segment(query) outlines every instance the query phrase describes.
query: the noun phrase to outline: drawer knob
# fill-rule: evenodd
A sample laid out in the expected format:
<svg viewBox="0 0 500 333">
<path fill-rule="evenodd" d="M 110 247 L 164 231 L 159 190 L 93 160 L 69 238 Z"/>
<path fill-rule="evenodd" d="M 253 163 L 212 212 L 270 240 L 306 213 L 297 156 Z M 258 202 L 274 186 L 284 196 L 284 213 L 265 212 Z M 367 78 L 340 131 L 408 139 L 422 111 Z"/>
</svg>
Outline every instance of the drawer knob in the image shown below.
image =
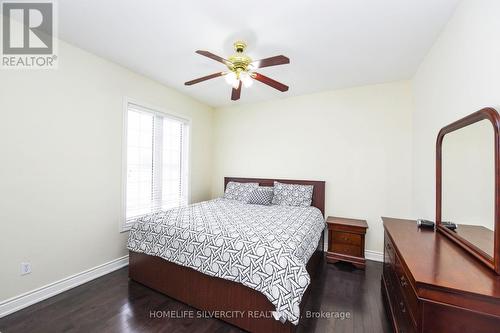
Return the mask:
<svg viewBox="0 0 500 333">
<path fill-rule="evenodd" d="M 401 276 L 400 279 L 401 285 L 404 287 L 406 287 L 408 284 L 405 277 L 403 276 Z"/>
<path fill-rule="evenodd" d="M 406 311 L 404 303 L 401 301 L 400 304 L 399 303 L 402 312 L 405 313 Z"/>
</svg>

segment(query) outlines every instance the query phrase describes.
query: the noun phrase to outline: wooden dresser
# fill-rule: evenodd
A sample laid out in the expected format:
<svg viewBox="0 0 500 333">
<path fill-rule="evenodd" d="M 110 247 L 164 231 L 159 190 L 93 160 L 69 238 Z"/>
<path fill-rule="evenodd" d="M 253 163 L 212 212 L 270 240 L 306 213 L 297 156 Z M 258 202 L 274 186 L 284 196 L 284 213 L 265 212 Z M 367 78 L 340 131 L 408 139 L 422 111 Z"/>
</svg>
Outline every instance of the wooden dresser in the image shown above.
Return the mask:
<svg viewBox="0 0 500 333">
<path fill-rule="evenodd" d="M 395 333 L 444 333 L 448 332 L 469 333 L 500 333 L 500 277 L 443 235 L 428 229 L 418 229 L 415 221 L 389 218 L 383 218 L 385 232 L 384 243 L 384 267 L 382 279 L 382 291 L 386 304 L 387 313 L 391 318 Z"/>
</svg>

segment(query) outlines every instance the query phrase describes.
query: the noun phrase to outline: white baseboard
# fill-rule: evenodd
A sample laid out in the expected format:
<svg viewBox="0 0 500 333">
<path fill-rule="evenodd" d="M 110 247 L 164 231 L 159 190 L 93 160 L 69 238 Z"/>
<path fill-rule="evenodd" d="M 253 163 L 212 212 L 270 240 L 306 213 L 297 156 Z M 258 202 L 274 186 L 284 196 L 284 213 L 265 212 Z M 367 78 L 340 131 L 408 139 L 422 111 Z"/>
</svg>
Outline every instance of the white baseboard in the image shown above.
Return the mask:
<svg viewBox="0 0 500 333">
<path fill-rule="evenodd" d="M 0 302 L 0 318 L 29 306 L 46 299 L 78 286 L 128 265 L 128 255 L 122 257 L 84 271 L 57 281 L 36 289 L 14 297 Z"/>
<path fill-rule="evenodd" d="M 383 262 L 384 260 L 384 256 L 383 252 L 374 251 L 370 250 L 365 250 L 365 256 L 366 260 L 370 260 L 379 262 Z"/>
</svg>

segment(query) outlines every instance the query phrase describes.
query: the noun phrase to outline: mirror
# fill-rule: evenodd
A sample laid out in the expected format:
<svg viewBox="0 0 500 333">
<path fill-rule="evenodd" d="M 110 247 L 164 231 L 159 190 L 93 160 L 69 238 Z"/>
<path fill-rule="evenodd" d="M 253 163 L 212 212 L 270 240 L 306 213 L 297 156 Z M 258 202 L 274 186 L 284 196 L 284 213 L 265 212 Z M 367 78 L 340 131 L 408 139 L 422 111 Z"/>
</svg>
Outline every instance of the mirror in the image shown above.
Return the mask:
<svg viewBox="0 0 500 333">
<path fill-rule="evenodd" d="M 457 224 L 455 232 L 458 236 L 476 246 L 492 259 L 494 248 L 494 196 L 495 192 L 494 155 L 494 131 L 491 123 L 487 120 L 480 121 L 447 134 L 444 138 L 442 145 L 442 221 L 449 221 Z"/>
<path fill-rule="evenodd" d="M 437 149 L 437 184 L 436 188 L 437 196 L 436 219 L 439 231 L 444 233 L 500 274 L 498 250 L 495 246 L 495 240 L 500 230 L 495 228 L 497 221 L 497 201 L 498 127 L 500 123 L 500 117 L 494 109 L 486 108 L 443 128 L 438 136 Z M 447 228 L 445 222 L 451 222 L 456 224 L 456 229 Z"/>
</svg>

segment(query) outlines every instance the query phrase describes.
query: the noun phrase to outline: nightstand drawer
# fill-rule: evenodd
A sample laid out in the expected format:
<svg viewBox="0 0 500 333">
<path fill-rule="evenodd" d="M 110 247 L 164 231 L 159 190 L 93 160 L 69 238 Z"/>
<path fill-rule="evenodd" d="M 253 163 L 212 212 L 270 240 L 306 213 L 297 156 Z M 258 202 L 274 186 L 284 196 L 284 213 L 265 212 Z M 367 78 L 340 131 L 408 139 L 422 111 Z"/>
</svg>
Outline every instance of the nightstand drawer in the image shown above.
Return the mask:
<svg viewBox="0 0 500 333">
<path fill-rule="evenodd" d="M 351 256 L 362 257 L 362 254 L 361 247 L 359 246 L 337 243 L 333 242 L 333 252 L 341 254 L 343 254 Z"/>
<path fill-rule="evenodd" d="M 357 246 L 361 246 L 361 235 L 357 234 L 342 232 L 334 231 L 333 234 L 333 242 L 337 244 L 344 244 Z"/>
</svg>

